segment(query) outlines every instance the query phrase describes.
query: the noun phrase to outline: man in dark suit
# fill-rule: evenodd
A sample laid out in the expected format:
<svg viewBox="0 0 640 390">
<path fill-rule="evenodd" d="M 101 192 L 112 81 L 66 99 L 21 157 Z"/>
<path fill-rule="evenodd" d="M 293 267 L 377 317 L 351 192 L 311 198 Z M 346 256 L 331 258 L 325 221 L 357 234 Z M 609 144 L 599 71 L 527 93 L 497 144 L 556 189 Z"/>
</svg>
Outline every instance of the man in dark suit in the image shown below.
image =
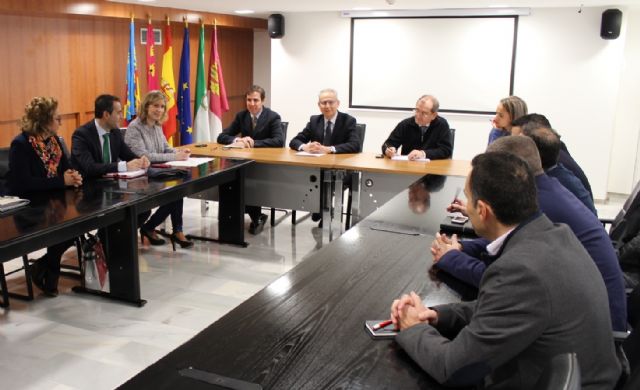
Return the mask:
<svg viewBox="0 0 640 390">
<path fill-rule="evenodd" d="M 318 106 L 322 114 L 311 116 L 309 121 L 304 129 L 291 140 L 289 146 L 294 150 L 320 154 L 337 153 L 357 153 L 361 152 L 359 135 L 356 131 L 356 119 L 350 115 L 338 111 L 340 103 L 336 91 L 332 89 L 322 89 L 319 94 Z M 312 220 L 318 222 L 321 218 L 320 213 L 312 213 Z"/>
<path fill-rule="evenodd" d="M 332 89 L 325 89 L 320 91 L 318 105 L 322 114 L 311 116 L 309 121 L 304 129 L 291 140 L 289 146 L 294 150 L 312 153 L 356 153 L 361 152 L 359 136 L 356 131 L 356 119 L 350 115 L 338 111 L 340 103 L 336 91 Z"/>
<path fill-rule="evenodd" d="M 132 171 L 149 168 L 150 162 L 146 156 L 138 157 L 126 144 L 119 128 L 123 115 L 122 104 L 117 96 L 103 94 L 96 98 L 94 108 L 95 118 L 76 129 L 72 136 L 72 149 L 71 164 L 87 179 L 97 179 L 108 173 Z M 142 226 L 150 214 L 149 210 L 138 215 L 138 225 Z M 153 239 L 161 242 L 160 238 L 153 231 Z"/>
<path fill-rule="evenodd" d="M 150 163 L 146 155 L 138 158 L 125 143 L 119 128 L 123 115 L 121 102 L 116 96 L 108 95 L 99 95 L 95 101 L 95 119 L 86 123 L 74 131 L 72 138 L 72 152 L 71 163 L 81 173 L 84 178 L 99 178 L 108 173 L 131 171 L 148 168 Z"/>
<path fill-rule="evenodd" d="M 430 95 L 423 95 L 416 101 L 415 115 L 399 122 L 382 146 L 382 153 L 389 158 L 393 158 L 398 152 L 399 147 L 402 155 L 407 155 L 409 160 L 413 160 L 426 158 L 431 160 L 451 158 L 453 149 L 451 132 L 447 121 L 438 115 L 439 103 L 435 97 Z"/>
<path fill-rule="evenodd" d="M 284 147 L 284 137 L 280 115 L 263 105 L 265 97 L 265 91 L 261 86 L 254 85 L 245 93 L 246 103 L 246 110 L 237 113 L 232 123 L 217 138 L 218 143 L 227 145 L 231 144 L 235 147 L 245 148 L 274 147 Z M 252 234 L 257 234 L 261 232 L 268 218 L 266 214 L 261 213 L 261 206 L 249 206 L 244 207 L 252 221 L 248 230 Z"/>
<path fill-rule="evenodd" d="M 425 307 L 417 294 L 405 295 L 393 303 L 391 309 L 392 320 L 400 330 L 395 340 L 424 370 L 441 383 L 451 386 L 465 386 L 478 385 L 484 388 L 501 388 L 534 389 L 544 367 L 557 353 L 576 352 L 580 367 L 582 389 L 612 389 L 619 378 L 621 370 L 615 353 L 605 285 L 593 261 L 568 227 L 561 224 L 554 224 L 538 210 L 534 175 L 526 162 L 513 154 L 502 152 L 491 152 L 476 156 L 472 162 L 472 170 L 467 179 L 464 192 L 468 200 L 466 210 L 476 232 L 491 242 L 486 249 L 497 259 L 488 266 L 480 284 L 477 301 Z"/>
</svg>

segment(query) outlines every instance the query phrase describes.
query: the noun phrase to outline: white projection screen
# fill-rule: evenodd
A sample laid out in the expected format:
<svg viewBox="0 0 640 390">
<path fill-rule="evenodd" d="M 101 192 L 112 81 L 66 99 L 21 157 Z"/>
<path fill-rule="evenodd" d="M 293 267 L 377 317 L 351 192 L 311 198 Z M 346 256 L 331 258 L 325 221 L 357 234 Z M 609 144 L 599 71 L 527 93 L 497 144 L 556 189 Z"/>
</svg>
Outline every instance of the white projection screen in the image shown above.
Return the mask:
<svg viewBox="0 0 640 390">
<path fill-rule="evenodd" d="M 493 114 L 499 99 L 512 95 L 518 16 L 501 16 L 477 17 L 352 18 L 351 26 L 350 108 L 388 109 L 414 109 L 417 98 L 424 94 L 432 94 L 440 100 L 440 111 L 485 114 Z"/>
</svg>

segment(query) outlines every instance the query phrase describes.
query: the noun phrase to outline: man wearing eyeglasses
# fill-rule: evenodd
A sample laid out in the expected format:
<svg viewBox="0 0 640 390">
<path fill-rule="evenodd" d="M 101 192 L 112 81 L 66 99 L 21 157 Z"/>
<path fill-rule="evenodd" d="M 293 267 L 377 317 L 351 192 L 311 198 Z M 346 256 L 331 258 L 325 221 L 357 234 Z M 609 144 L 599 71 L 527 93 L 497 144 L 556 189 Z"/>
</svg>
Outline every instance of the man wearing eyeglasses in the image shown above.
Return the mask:
<svg viewBox="0 0 640 390">
<path fill-rule="evenodd" d="M 446 120 L 438 115 L 439 102 L 434 96 L 424 95 L 416 101 L 415 116 L 403 120 L 396 126 L 382 146 L 382 153 L 389 158 L 397 156 L 399 147 L 401 155 L 407 155 L 409 160 L 428 159 L 434 160 L 451 158 L 453 149 L 450 129 Z"/>
<path fill-rule="evenodd" d="M 303 130 L 291 140 L 289 146 L 294 150 L 320 154 L 337 153 L 356 153 L 360 152 L 360 146 L 359 139 L 356 129 L 356 119 L 350 115 L 338 111 L 340 102 L 338 99 L 336 90 L 331 89 L 325 89 L 319 92 L 318 106 L 322 115 L 313 115 Z"/>
</svg>

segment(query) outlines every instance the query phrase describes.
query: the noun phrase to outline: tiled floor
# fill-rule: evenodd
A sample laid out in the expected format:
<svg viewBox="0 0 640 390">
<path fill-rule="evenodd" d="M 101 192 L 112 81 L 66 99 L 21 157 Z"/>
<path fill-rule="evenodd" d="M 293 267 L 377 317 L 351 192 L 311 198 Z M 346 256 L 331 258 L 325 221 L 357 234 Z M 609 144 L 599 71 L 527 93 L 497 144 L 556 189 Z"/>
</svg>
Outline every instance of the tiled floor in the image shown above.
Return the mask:
<svg viewBox="0 0 640 390">
<path fill-rule="evenodd" d="M 321 232 L 309 218 L 293 226 L 290 217 L 282 218 L 282 212 L 276 216 L 283 221 L 273 229 L 269 226 L 258 236 L 247 235 L 248 248 L 199 242 L 192 248 L 172 252 L 169 244 L 159 247 L 142 246 L 140 250 L 141 294 L 149 303 L 139 308 L 71 292 L 69 288 L 78 282 L 61 278 L 59 297 L 52 299 L 39 295 L 33 303 L 12 299 L 10 310 L 0 310 L 0 384 L 6 389 L 112 389 L 177 347 L 298 263 L 321 246 Z M 185 231 L 192 234 L 217 235 L 217 219 L 213 210 L 204 218 L 200 217 L 200 201 L 185 200 Z M 625 199 L 621 196 L 596 204 L 602 217 L 614 217 Z M 10 286 L 17 289 L 24 285 L 24 277 L 19 273 L 10 277 Z M 70 250 L 66 255 L 70 262 L 76 256 Z M 18 266 L 20 262 L 15 260 L 7 268 Z"/>
<path fill-rule="evenodd" d="M 173 253 L 169 244 L 158 247 L 143 245 L 140 249 L 141 296 L 149 302 L 141 308 L 74 293 L 70 289 L 78 281 L 62 278 L 60 282 L 60 295 L 56 298 L 46 298 L 39 293 L 35 301 L 27 302 L 11 299 L 11 310 L 0 310 L 0 381 L 4 389 L 112 389 L 174 349 L 297 264 L 321 245 L 321 232 L 309 218 L 293 226 L 291 219 L 278 212 L 275 217 L 283 221 L 273 229 L 268 225 L 259 236 L 245 235 L 250 246 L 246 248 L 200 242 L 190 249 L 179 249 Z M 200 201 L 185 200 L 185 232 L 202 235 L 217 234 L 216 211 L 209 211 L 206 217 L 200 218 Z M 18 289 L 24 286 L 24 275 L 20 272 L 9 277 L 10 288 Z M 68 261 L 75 261 L 75 253 L 71 250 L 64 255 Z M 6 268 L 17 268 L 22 262 L 14 260 Z"/>
</svg>

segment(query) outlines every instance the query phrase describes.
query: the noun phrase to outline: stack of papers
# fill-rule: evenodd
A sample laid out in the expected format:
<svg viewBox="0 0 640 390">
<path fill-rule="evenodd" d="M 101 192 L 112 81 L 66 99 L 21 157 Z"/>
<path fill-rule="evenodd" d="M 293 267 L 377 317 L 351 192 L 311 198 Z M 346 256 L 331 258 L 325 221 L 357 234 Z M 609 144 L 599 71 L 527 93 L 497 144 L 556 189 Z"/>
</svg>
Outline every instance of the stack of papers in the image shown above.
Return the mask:
<svg viewBox="0 0 640 390">
<path fill-rule="evenodd" d="M 213 160 L 213 158 L 207 157 L 190 157 L 186 160 L 182 160 L 172 161 L 167 162 L 166 165 L 173 167 L 195 167 Z"/>
<path fill-rule="evenodd" d="M 0 199 L 0 212 L 4 212 L 21 207 L 27 205 L 30 201 L 26 199 L 22 199 L 14 196 L 2 196 Z"/>
<path fill-rule="evenodd" d="M 325 153 L 311 153 L 303 151 L 299 151 L 301 152 L 297 152 L 296 155 L 301 156 L 319 157 L 325 155 Z"/>
<path fill-rule="evenodd" d="M 403 161 L 413 161 L 424 162 L 428 162 L 431 160 L 427 158 L 422 158 L 411 160 L 408 159 L 408 155 L 396 155 L 392 157 L 392 160 Z"/>
</svg>

